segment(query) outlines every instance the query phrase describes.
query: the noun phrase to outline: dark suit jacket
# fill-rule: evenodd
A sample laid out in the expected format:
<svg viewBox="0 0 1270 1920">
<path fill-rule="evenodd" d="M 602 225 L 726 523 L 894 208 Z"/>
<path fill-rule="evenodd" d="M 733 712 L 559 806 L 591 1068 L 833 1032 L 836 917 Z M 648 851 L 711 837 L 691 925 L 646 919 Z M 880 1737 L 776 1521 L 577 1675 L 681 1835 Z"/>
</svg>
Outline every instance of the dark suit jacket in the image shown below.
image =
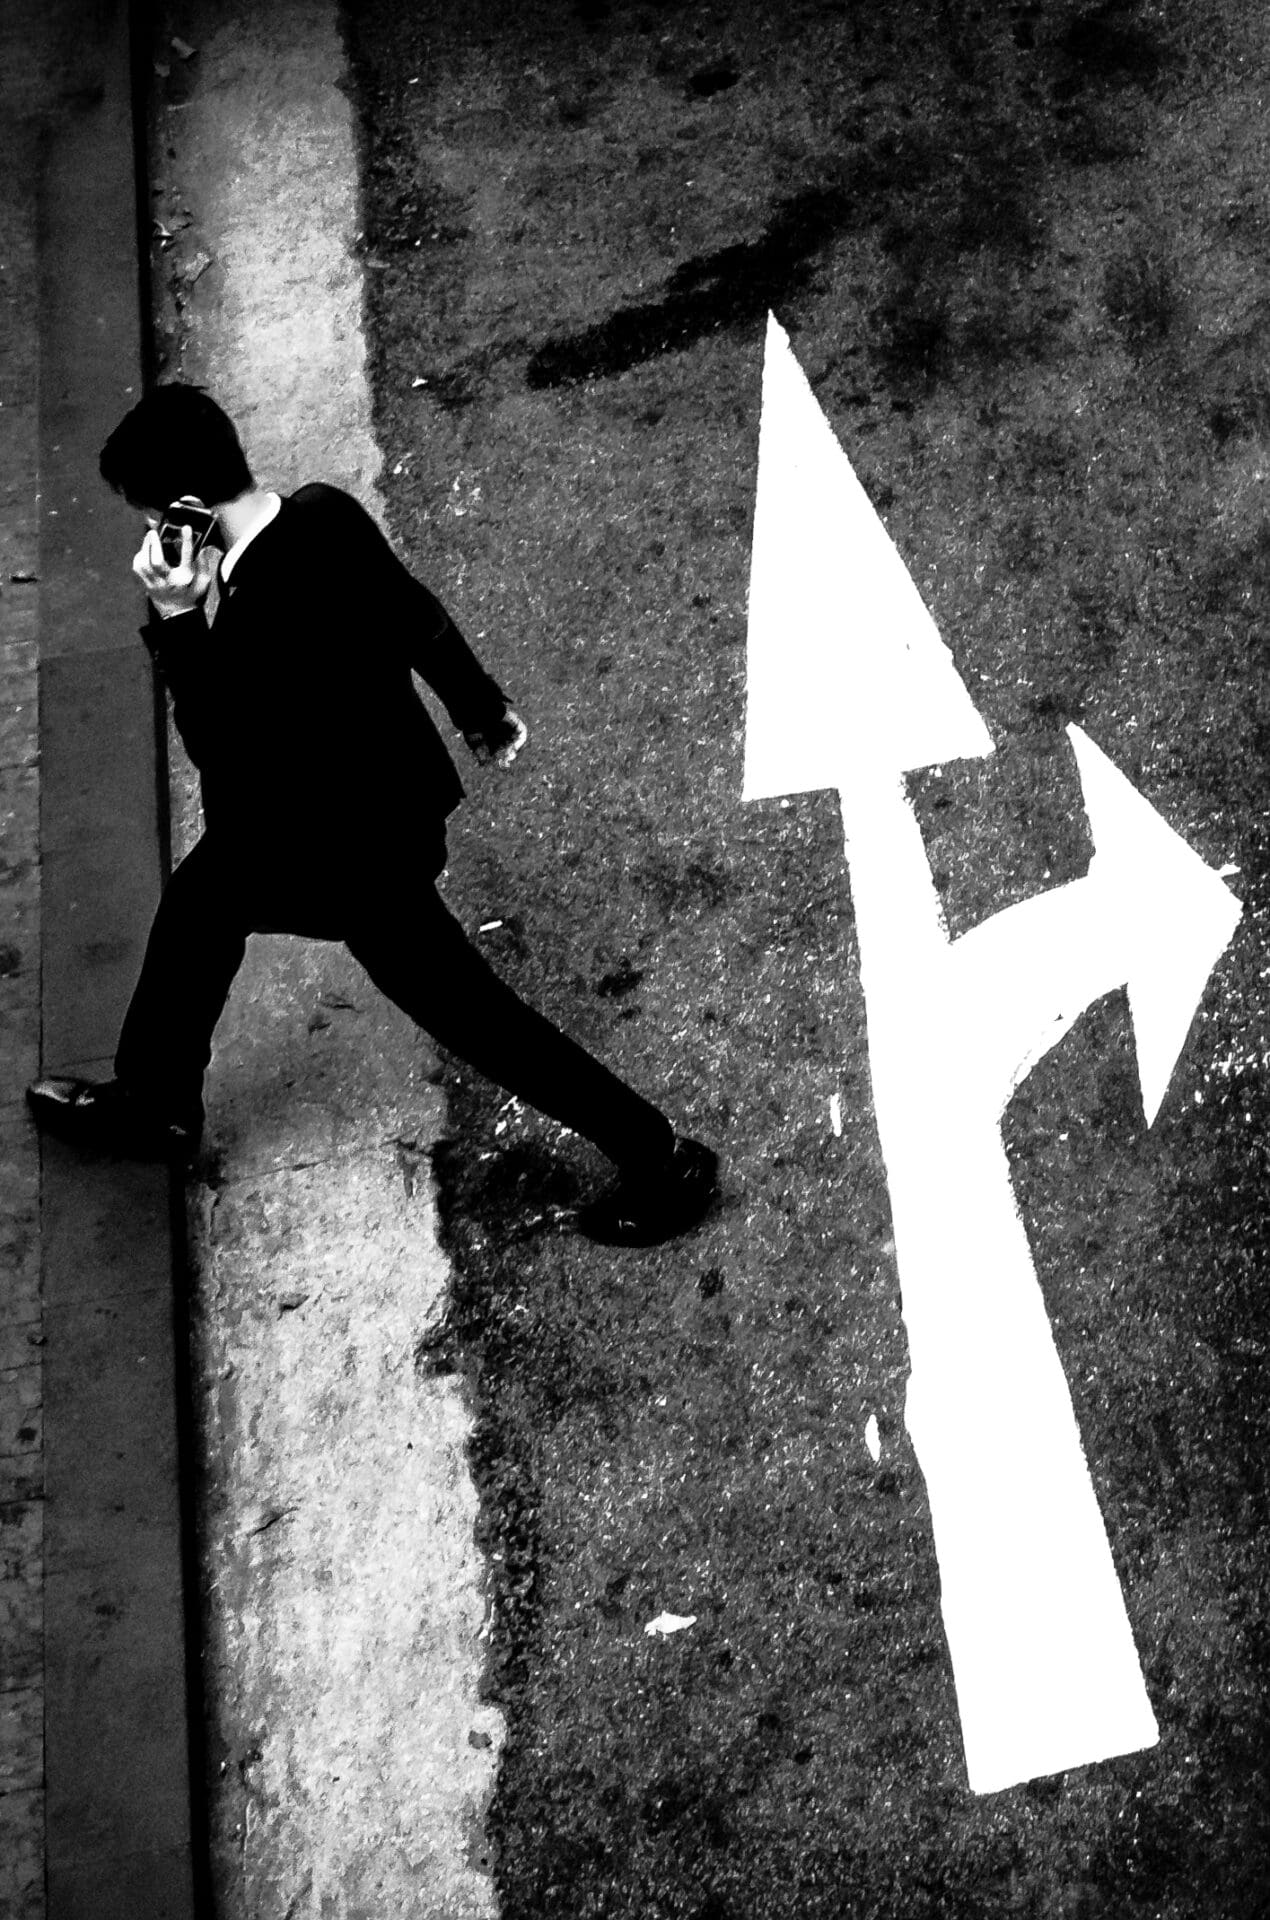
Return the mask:
<svg viewBox="0 0 1270 1920">
<path fill-rule="evenodd" d="M 366 511 L 348 493 L 319 482 L 283 498 L 279 513 L 237 560 L 211 631 L 200 608 L 164 621 L 153 613 L 142 633 L 173 695 L 176 726 L 200 774 L 207 833 L 259 871 L 277 870 L 278 863 L 362 861 L 406 854 L 413 843 L 443 844 L 444 819 L 464 795 L 456 769 L 411 679 L 412 670 L 430 685 L 461 732 L 478 733 L 503 717 L 507 702 L 434 596 L 410 574 Z"/>
</svg>

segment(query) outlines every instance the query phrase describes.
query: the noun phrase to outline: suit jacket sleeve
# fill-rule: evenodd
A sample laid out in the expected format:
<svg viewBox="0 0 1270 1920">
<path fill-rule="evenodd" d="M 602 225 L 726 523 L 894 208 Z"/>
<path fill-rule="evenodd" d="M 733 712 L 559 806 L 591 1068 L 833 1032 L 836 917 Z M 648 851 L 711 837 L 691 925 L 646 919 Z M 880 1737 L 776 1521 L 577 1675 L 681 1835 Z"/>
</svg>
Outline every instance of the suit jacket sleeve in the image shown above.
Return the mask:
<svg viewBox="0 0 1270 1920">
<path fill-rule="evenodd" d="M 509 702 L 496 681 L 485 670 L 437 597 L 410 573 L 370 515 L 351 496 L 323 487 L 322 494 L 339 502 L 341 526 L 337 539 L 344 549 L 359 596 L 367 606 L 383 605 L 391 618 L 412 670 L 436 693 L 459 732 L 478 734 L 504 717 Z M 303 489 L 294 497 L 298 503 L 319 488 Z"/>
<path fill-rule="evenodd" d="M 209 670 L 210 635 L 202 605 L 164 620 L 151 605 L 147 624 L 140 629 L 141 636 L 172 696 L 174 722 L 193 764 L 201 770 L 205 759 L 203 748 L 205 702 L 199 693 Z"/>
</svg>

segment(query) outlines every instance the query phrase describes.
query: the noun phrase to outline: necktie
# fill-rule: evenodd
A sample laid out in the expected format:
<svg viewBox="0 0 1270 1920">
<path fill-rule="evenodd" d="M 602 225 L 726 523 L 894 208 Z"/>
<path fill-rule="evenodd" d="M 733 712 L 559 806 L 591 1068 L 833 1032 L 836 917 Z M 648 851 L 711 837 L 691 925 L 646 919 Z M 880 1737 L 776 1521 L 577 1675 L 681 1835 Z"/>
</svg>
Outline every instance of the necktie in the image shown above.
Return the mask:
<svg viewBox="0 0 1270 1920">
<path fill-rule="evenodd" d="M 220 606 L 226 591 L 221 584 L 221 559 L 218 557 L 216 569 L 212 576 L 207 589 L 203 605 L 206 619 L 209 627 L 214 623 Z"/>
</svg>

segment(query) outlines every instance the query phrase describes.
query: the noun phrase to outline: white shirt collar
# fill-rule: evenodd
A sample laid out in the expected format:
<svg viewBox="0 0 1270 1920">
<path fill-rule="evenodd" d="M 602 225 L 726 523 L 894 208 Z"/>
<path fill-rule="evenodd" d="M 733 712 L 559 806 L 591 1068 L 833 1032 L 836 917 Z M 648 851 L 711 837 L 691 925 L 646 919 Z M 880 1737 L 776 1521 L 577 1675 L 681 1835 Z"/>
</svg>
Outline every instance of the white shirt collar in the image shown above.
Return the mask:
<svg viewBox="0 0 1270 1920">
<path fill-rule="evenodd" d="M 224 582 L 250 542 L 276 518 L 281 506 L 281 498 L 278 493 L 269 491 L 262 506 L 244 531 L 223 556 L 220 568 L 220 580 Z"/>
</svg>

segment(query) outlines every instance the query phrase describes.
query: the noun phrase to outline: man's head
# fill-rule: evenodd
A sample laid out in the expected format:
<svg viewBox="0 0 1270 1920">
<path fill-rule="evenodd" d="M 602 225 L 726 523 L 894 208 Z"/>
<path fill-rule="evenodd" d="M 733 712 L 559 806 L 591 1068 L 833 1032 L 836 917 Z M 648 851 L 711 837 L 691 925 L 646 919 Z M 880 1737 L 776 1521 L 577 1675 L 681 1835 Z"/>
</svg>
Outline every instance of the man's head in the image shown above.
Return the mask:
<svg viewBox="0 0 1270 1920">
<path fill-rule="evenodd" d="M 178 498 L 191 496 L 213 506 L 235 499 L 254 484 L 234 426 L 226 414 L 200 387 L 171 382 L 151 389 L 111 433 L 100 455 L 100 474 L 107 484 L 131 502 L 144 508 L 161 509 Z"/>
</svg>

